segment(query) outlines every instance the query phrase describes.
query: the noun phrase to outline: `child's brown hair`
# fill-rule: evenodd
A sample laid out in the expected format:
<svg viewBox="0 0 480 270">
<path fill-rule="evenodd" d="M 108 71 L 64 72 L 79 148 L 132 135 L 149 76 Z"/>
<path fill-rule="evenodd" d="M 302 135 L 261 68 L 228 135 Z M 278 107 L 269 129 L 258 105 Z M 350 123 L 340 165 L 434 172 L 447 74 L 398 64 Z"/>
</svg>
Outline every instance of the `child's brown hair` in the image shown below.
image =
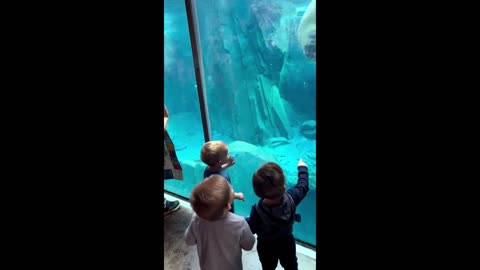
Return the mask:
<svg viewBox="0 0 480 270">
<path fill-rule="evenodd" d="M 214 166 L 220 162 L 222 154 L 224 154 L 228 153 L 228 148 L 226 144 L 222 141 L 209 141 L 202 146 L 201 153 L 201 160 L 206 164 L 210 166 Z"/>
<path fill-rule="evenodd" d="M 214 174 L 206 178 L 193 189 L 191 193 L 190 202 L 193 210 L 200 218 L 211 221 L 217 220 L 223 216 L 228 205 L 232 203 L 233 199 L 232 189 L 230 185 L 224 177 L 218 174 Z"/>
<path fill-rule="evenodd" d="M 254 191 L 257 196 L 261 198 L 274 199 L 278 198 L 284 194 L 285 190 L 285 177 L 282 168 L 277 164 L 272 162 L 268 162 L 260 167 L 254 174 L 252 179 L 253 187 Z"/>
</svg>

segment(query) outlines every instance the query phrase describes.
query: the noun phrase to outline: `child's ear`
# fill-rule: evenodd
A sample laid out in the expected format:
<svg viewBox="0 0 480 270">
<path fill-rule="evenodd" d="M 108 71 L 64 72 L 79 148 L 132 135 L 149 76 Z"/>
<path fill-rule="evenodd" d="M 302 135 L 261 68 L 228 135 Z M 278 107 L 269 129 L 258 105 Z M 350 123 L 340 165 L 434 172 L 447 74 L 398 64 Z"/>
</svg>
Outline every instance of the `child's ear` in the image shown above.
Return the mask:
<svg viewBox="0 0 480 270">
<path fill-rule="evenodd" d="M 283 186 L 283 191 L 281 192 L 285 193 L 286 189 L 286 185 Z"/>
<path fill-rule="evenodd" d="M 226 207 L 229 212 L 231 209 L 231 203 L 229 203 L 231 202 L 227 203 L 227 207 Z"/>
</svg>

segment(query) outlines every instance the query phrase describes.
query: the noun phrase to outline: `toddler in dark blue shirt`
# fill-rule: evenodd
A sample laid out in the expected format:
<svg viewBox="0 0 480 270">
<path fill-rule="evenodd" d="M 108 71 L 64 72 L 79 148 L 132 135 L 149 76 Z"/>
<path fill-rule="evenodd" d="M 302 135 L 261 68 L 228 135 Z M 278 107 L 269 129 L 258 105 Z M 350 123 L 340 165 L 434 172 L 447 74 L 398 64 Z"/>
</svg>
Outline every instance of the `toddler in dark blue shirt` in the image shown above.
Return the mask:
<svg viewBox="0 0 480 270">
<path fill-rule="evenodd" d="M 204 179 L 214 174 L 217 174 L 222 176 L 232 185 L 230 177 L 226 169 L 234 165 L 235 163 L 235 159 L 229 155 L 228 146 L 224 142 L 220 141 L 209 141 L 202 146 L 201 153 L 201 159 L 207 166 L 204 172 Z M 238 199 L 244 201 L 244 197 L 243 193 L 239 192 L 239 193 L 234 192 L 234 199 Z M 230 212 L 234 213 L 234 207 L 233 202 L 231 206 Z"/>
<path fill-rule="evenodd" d="M 246 218 L 252 232 L 257 234 L 257 249 L 263 270 L 275 270 L 279 260 L 282 267 L 288 270 L 294 270 L 298 269 L 295 241 L 293 235 L 293 227 L 294 221 L 300 221 L 300 217 L 296 212 L 296 208 L 305 197 L 309 189 L 308 174 L 308 166 L 300 159 L 297 166 L 298 172 L 298 180 L 295 186 L 286 191 L 285 178 L 282 168 L 278 164 L 271 162 L 265 164 L 258 169 L 253 176 L 253 187 L 255 194 L 261 198 L 258 203 L 253 206 L 249 217 Z"/>
</svg>

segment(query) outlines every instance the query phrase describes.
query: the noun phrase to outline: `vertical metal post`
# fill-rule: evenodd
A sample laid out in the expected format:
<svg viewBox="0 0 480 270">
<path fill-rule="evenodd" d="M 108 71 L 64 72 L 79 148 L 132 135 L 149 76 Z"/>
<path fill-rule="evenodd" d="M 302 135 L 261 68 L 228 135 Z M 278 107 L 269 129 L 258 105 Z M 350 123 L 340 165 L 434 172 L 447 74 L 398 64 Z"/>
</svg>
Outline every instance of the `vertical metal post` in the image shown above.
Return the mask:
<svg viewBox="0 0 480 270">
<path fill-rule="evenodd" d="M 205 90 L 204 76 L 203 65 L 199 35 L 198 24 L 198 20 L 196 6 L 196 0 L 185 0 L 186 11 L 190 36 L 191 45 L 194 64 L 196 81 L 201 113 L 205 143 L 211 140 L 210 126 L 207 102 L 207 98 Z"/>
</svg>

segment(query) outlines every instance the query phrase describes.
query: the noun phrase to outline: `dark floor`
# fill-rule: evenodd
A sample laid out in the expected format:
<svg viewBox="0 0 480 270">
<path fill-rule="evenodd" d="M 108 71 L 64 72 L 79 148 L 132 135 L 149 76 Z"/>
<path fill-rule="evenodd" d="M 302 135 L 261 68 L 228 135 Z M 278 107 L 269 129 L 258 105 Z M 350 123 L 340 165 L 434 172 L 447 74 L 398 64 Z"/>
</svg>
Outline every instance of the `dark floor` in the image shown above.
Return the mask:
<svg viewBox="0 0 480 270">
<path fill-rule="evenodd" d="M 196 249 L 196 246 L 187 246 L 184 241 L 183 235 L 188 226 L 192 216 L 192 212 L 187 202 L 181 201 L 181 206 L 178 211 L 168 216 L 164 217 L 164 269 L 169 270 L 200 270 L 198 260 Z M 297 251 L 297 256 L 299 265 L 299 269 L 304 270 L 315 269 L 316 263 L 315 254 L 312 250 L 307 250 L 297 245 L 298 250 L 305 250 L 304 253 Z M 245 270 L 256 270 L 261 269 L 261 267 L 255 247 L 252 251 L 243 251 L 243 266 Z M 164 196 L 169 200 L 174 200 L 175 199 L 166 194 Z M 284 269 L 279 264 L 276 269 Z M 310 254 L 308 256 L 304 254 Z"/>
</svg>

